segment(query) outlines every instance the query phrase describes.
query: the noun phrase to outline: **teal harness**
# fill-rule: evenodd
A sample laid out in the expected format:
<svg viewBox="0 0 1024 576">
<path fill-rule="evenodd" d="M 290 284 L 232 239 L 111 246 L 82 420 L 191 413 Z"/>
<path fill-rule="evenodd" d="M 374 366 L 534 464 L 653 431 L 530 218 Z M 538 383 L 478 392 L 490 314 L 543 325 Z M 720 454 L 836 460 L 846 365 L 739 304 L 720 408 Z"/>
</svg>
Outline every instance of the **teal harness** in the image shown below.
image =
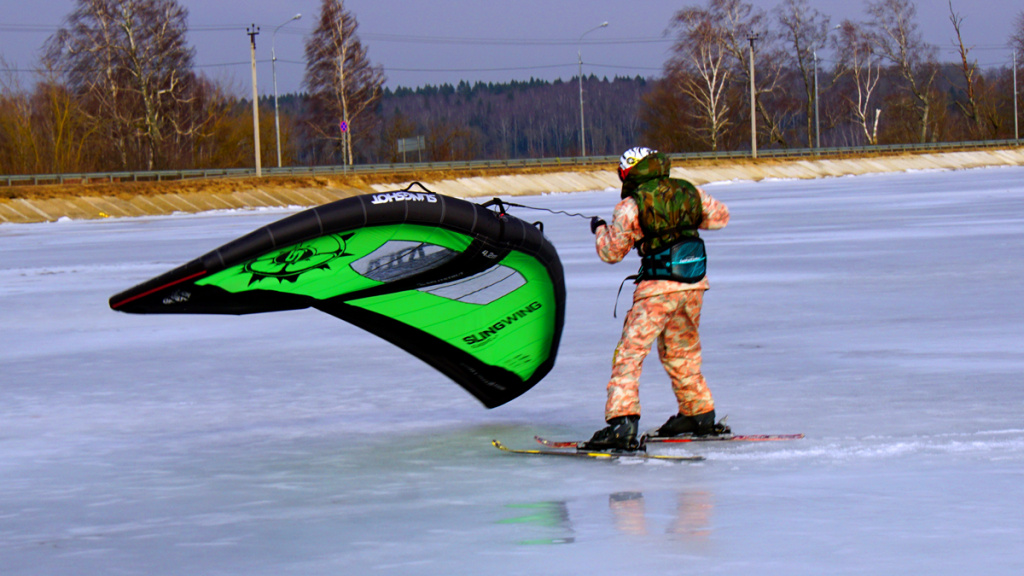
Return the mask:
<svg viewBox="0 0 1024 576">
<path fill-rule="evenodd" d="M 652 254 L 647 254 L 642 256 L 640 269 L 635 277 L 635 283 L 645 280 L 670 280 L 690 284 L 698 282 L 705 277 L 707 257 L 703 240 L 697 236 L 682 236 L 674 243 Z"/>
<path fill-rule="evenodd" d="M 632 280 L 637 284 L 645 280 L 670 280 L 690 284 L 698 282 L 706 276 L 706 254 L 703 240 L 697 236 L 683 236 L 673 244 L 655 253 L 642 256 L 640 269 L 637 274 L 626 277 L 620 285 L 616 298 L 616 305 L 613 311 L 613 317 L 617 317 L 617 303 L 626 280 Z"/>
</svg>

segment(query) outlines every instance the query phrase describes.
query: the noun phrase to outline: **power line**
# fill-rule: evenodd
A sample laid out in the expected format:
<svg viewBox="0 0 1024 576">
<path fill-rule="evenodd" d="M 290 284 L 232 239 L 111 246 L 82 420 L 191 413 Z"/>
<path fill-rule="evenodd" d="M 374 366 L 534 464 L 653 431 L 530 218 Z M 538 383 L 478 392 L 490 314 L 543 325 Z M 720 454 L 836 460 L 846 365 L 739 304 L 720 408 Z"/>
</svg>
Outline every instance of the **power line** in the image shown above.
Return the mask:
<svg viewBox="0 0 1024 576">
<path fill-rule="evenodd" d="M 464 37 L 371 33 L 361 34 L 362 38 L 377 42 L 428 45 L 523 46 L 575 46 L 579 44 L 579 39 L 520 38 Z M 488 72 L 543 70 L 567 67 L 574 64 L 552 64 L 544 65 L 472 68 L 396 67 L 385 66 L 386 70 L 397 72 Z M 670 36 L 652 37 L 596 38 L 583 42 L 589 45 L 612 45 L 672 43 L 676 40 Z M 27 24 L 0 24 L 0 32 L 36 33 L 45 32 L 54 33 L 61 28 L 53 25 Z M 213 24 L 190 26 L 188 32 L 211 33 L 245 31 L 243 26 L 234 25 Z M 661 71 L 661 67 L 588 63 L 590 67 L 616 70 Z M 235 62 L 194 64 L 195 69 L 249 66 L 250 62 Z M 1009 50 L 1005 45 L 975 45 L 967 47 L 969 51 L 990 52 Z M 281 34 L 304 35 L 311 33 L 310 29 L 293 28 L 281 30 Z M 42 72 L 42 68 L 7 68 L 7 72 L 27 73 Z M 959 48 L 951 46 L 936 46 L 937 51 L 944 53 L 959 53 Z M 305 62 L 278 59 L 281 63 L 305 65 Z M 994 63 L 978 64 L 987 68 L 1005 63 Z M 836 60 L 821 58 L 821 62 L 834 64 Z M 260 60 L 261 65 L 269 60 Z"/>
<path fill-rule="evenodd" d="M 573 38 L 505 38 L 483 37 L 433 36 L 367 32 L 359 34 L 362 40 L 377 40 L 383 42 L 423 44 L 484 45 L 535 46 L 575 46 L 579 44 L 578 40 Z M 598 45 L 645 44 L 658 43 L 672 43 L 674 39 L 667 37 L 625 37 L 585 40 L 583 44 Z M 0 32 L 56 33 L 62 26 L 31 24 L 0 24 Z M 192 25 L 187 28 L 187 32 L 228 32 L 245 30 L 245 26 L 235 25 Z M 282 29 L 279 34 L 307 36 L 313 32 L 311 28 Z"/>
<path fill-rule="evenodd" d="M 384 42 L 422 44 L 432 44 L 518 46 L 577 46 L 580 40 L 572 38 L 506 38 L 484 37 L 435 36 L 367 32 L 360 35 L 362 39 L 378 40 Z M 666 44 L 676 42 L 676 38 L 668 36 L 656 37 L 620 37 L 585 39 L 583 45 Z M 0 24 L 0 32 L 20 32 L 33 33 L 58 31 L 61 26 L 34 24 Z M 187 32 L 228 32 L 245 30 L 245 26 L 237 25 L 215 24 L 188 26 Z M 1000 44 L 975 44 L 966 46 L 970 50 L 1008 50 L 1007 46 Z M 292 35 L 305 36 L 312 33 L 311 29 L 295 28 L 280 30 L 280 35 Z M 934 45 L 938 50 L 955 52 L 960 49 L 956 46 Z"/>
<path fill-rule="evenodd" d="M 442 37 L 397 35 L 393 34 L 379 34 L 370 33 L 362 35 L 365 39 L 385 42 L 425 44 L 480 45 L 503 46 L 578 46 L 581 42 L 577 39 L 504 38 Z M 584 40 L 581 44 L 590 45 L 609 45 L 671 43 L 674 39 L 664 38 L 619 38 Z"/>
<path fill-rule="evenodd" d="M 511 71 L 536 70 L 562 68 L 574 65 L 570 64 L 556 64 L 554 65 L 524 66 L 485 68 L 408 68 L 384 66 L 385 71 L 404 72 L 488 72 Z"/>
<path fill-rule="evenodd" d="M 578 39 L 468 37 L 415 35 L 367 32 L 360 35 L 363 40 L 388 43 L 426 45 L 481 46 L 576 46 L 580 43 Z M 611 46 L 622 45 L 668 44 L 676 42 L 675 37 L 665 36 L 643 37 L 597 38 L 584 40 L 582 44 Z M 51 25 L 29 24 L 0 24 L 0 32 L 19 33 L 55 33 L 62 27 Z M 187 33 L 211 33 L 234 32 L 245 30 L 245 26 L 220 24 L 188 26 Z M 978 44 L 966 46 L 969 51 L 989 52 L 1008 51 L 1006 45 L 988 44 Z M 306 36 L 313 31 L 309 29 L 296 28 L 282 30 L 281 35 L 291 35 Z M 959 50 L 958 46 L 935 45 L 937 52 L 957 54 Z"/>
<path fill-rule="evenodd" d="M 544 70 L 562 68 L 575 68 L 576 63 L 524 66 L 495 67 L 475 68 L 416 68 L 383 66 L 385 70 L 397 72 L 492 72 L 538 70 Z M 661 67 L 648 67 L 629 65 L 599 64 L 588 64 L 589 67 L 624 70 L 636 70 L 661 71 Z M 234 62 L 195 64 L 191 67 L 198 69 L 251 66 L 251 61 L 238 61 Z M 0 68 L 0 71 L 21 73 L 54 72 L 61 72 L 67 70 L 50 70 L 37 67 L 33 68 Z M 278 63 L 298 65 L 304 66 L 306 62 L 302 61 L 282 59 L 278 58 Z M 263 60 L 257 60 L 257 64 L 266 64 L 271 62 L 268 58 Z"/>
</svg>

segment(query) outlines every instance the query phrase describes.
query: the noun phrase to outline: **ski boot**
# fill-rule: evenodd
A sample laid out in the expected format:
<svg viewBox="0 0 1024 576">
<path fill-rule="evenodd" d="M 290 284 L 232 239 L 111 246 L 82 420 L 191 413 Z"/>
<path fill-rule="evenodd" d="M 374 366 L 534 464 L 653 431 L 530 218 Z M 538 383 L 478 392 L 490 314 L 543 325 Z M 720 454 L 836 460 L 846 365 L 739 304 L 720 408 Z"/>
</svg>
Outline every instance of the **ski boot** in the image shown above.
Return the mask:
<svg viewBox="0 0 1024 576">
<path fill-rule="evenodd" d="M 596 432 L 591 439 L 579 446 L 580 449 L 599 451 L 603 450 L 624 451 L 635 451 L 639 449 L 640 445 L 637 439 L 639 415 L 628 415 L 614 418 L 608 421 L 609 426 Z"/>
<path fill-rule="evenodd" d="M 692 416 L 678 414 L 674 415 L 667 420 L 665 424 L 649 435 L 653 437 L 670 437 L 690 435 L 695 436 L 714 436 L 731 434 L 731 430 L 725 423 L 725 417 L 719 422 L 715 423 L 715 413 L 713 409 L 705 413 Z"/>
</svg>

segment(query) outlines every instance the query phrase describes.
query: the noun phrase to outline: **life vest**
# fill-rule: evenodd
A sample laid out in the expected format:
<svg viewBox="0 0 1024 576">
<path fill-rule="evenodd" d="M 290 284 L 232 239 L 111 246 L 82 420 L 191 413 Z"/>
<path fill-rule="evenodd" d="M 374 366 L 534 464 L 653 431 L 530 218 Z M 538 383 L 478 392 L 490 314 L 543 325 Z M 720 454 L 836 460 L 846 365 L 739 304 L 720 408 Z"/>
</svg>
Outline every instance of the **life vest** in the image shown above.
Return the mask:
<svg viewBox="0 0 1024 576">
<path fill-rule="evenodd" d="M 642 160 L 630 170 L 623 187 L 622 197 L 632 197 L 637 204 L 640 227 L 644 235 L 637 248 L 642 260 L 636 281 L 649 280 L 673 280 L 686 283 L 695 283 L 704 278 L 706 271 L 706 255 L 703 242 L 697 231 L 704 214 L 700 195 L 695 186 L 688 181 L 669 177 L 670 163 L 668 157 L 661 153 L 656 153 Z"/>
<path fill-rule="evenodd" d="M 684 237 L 699 237 L 697 230 L 703 216 L 703 209 L 699 193 L 691 183 L 685 180 L 670 178 L 664 178 L 638 187 L 631 195 L 637 204 L 639 223 L 644 235 L 638 247 L 638 252 L 643 256 L 657 252 Z"/>
</svg>

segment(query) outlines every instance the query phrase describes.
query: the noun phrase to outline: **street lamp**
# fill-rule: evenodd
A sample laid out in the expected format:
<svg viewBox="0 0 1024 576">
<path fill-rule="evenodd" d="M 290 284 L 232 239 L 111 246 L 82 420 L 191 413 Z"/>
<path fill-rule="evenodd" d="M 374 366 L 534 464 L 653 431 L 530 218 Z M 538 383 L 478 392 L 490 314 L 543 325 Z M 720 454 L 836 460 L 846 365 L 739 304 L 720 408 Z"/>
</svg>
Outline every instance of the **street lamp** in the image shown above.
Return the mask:
<svg viewBox="0 0 1024 576">
<path fill-rule="evenodd" d="M 272 67 L 274 94 L 275 116 L 275 125 L 277 160 L 277 164 L 278 168 L 282 167 L 280 134 L 279 117 L 278 92 L 276 70 L 276 59 L 275 39 L 277 31 L 291 22 L 301 18 L 302 14 L 296 14 L 286 22 L 276 27 L 272 35 Z"/>
<path fill-rule="evenodd" d="M 1013 62 L 1012 66 L 1013 74 L 1013 84 L 1014 96 L 1013 100 L 1014 106 L 1014 114 L 1015 140 L 1019 140 L 1018 109 L 1017 77 L 1017 50 L 1014 48 L 1013 57 Z"/>
<path fill-rule="evenodd" d="M 583 33 L 580 37 L 578 42 L 579 80 L 580 117 L 581 127 L 580 133 L 581 147 L 581 156 L 586 156 L 585 145 L 585 134 L 584 115 L 583 98 L 582 75 L 582 65 L 581 46 L 583 37 L 592 32 L 601 28 L 607 27 L 609 23 L 607 21 Z"/>
<path fill-rule="evenodd" d="M 754 56 L 754 49 L 755 41 L 760 38 L 760 34 L 751 32 L 748 36 L 750 47 L 749 69 L 750 87 L 750 103 L 751 125 L 751 136 L 752 158 L 757 159 L 756 123 L 756 100 L 755 79 Z"/>
</svg>

